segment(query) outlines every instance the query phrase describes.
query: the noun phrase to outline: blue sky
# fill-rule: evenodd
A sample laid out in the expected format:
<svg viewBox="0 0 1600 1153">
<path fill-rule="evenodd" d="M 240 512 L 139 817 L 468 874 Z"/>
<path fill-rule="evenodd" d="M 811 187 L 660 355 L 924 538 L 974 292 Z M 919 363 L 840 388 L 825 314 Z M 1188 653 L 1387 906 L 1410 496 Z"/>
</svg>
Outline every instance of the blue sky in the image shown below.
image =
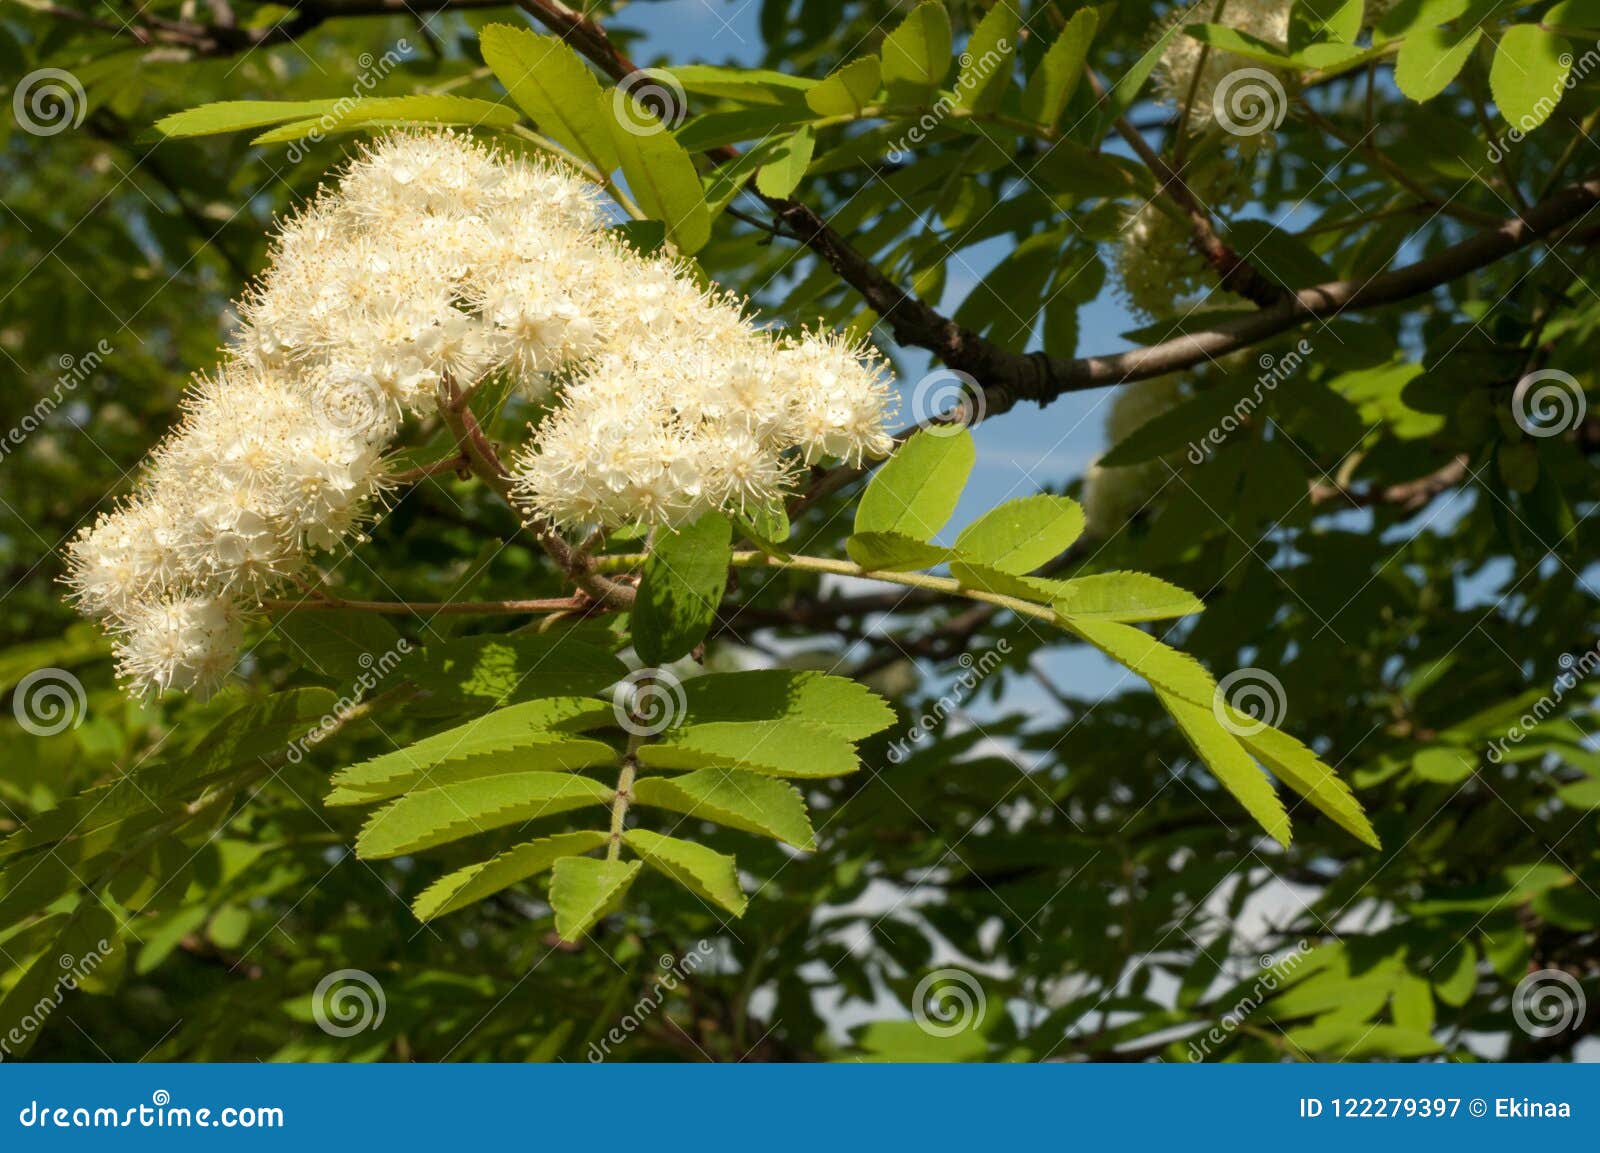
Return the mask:
<svg viewBox="0 0 1600 1153">
<path fill-rule="evenodd" d="M 977 427 L 976 435 L 978 462 L 952 524 L 956 529 L 1002 501 L 1080 477 L 1105 446 L 1104 417 L 1110 389 L 1063 395 L 1042 412 L 1030 403 Z M 759 0 L 668 0 L 661 2 L 632 4 L 610 22 L 612 27 L 640 32 L 643 38 L 629 49 L 640 64 L 707 63 L 752 67 L 760 62 Z M 1066 691 L 1095 695 L 1127 674 L 1081 645 L 1057 647 L 1040 663 Z M 1130 346 L 1120 335 L 1137 325 L 1109 289 L 1080 311 L 1079 353 L 1115 353 Z M 999 238 L 965 249 L 950 261 L 942 309 L 947 315 L 1009 250 L 1008 242 Z M 1056 710 L 1048 695 L 1030 681 L 1015 681 L 1006 701 L 1008 708 Z M 920 350 L 904 351 L 902 385 L 911 386 L 931 367 L 931 358 Z M 1123 687 L 1138 687 L 1130 678 Z"/>
</svg>

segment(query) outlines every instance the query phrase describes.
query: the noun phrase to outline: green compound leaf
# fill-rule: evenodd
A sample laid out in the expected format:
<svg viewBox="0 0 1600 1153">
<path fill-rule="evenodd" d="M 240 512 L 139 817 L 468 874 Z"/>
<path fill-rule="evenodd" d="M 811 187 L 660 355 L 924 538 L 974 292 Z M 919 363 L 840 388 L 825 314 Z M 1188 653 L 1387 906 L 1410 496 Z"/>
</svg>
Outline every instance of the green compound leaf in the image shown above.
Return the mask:
<svg viewBox="0 0 1600 1153">
<path fill-rule="evenodd" d="M 420 788 L 440 787 L 509 771 L 567 772 L 616 762 L 619 754 L 611 746 L 596 740 L 563 738 L 553 733 L 534 733 L 497 748 L 498 740 L 464 741 L 460 746 L 446 749 L 435 761 L 411 753 L 413 746 L 353 768 L 335 779 L 335 788 L 323 801 L 330 807 L 374 804 Z"/>
<path fill-rule="evenodd" d="M 948 13 L 938 0 L 925 0 L 885 37 L 880 51 L 884 84 L 892 100 L 914 102 L 925 97 L 943 81 L 951 64 L 952 36 Z"/>
<path fill-rule="evenodd" d="M 811 161 L 815 145 L 815 137 L 810 125 L 803 125 L 794 132 L 780 141 L 775 157 L 760 167 L 756 179 L 757 188 L 763 195 L 779 199 L 787 198 L 793 193 L 804 176 Z"/>
<path fill-rule="evenodd" d="M 877 56 L 866 56 L 847 63 L 806 92 L 805 99 L 810 109 L 822 117 L 859 116 L 876 98 L 881 88 L 882 81 L 880 60 Z"/>
<path fill-rule="evenodd" d="M 897 718 L 893 708 L 872 690 L 854 680 L 810 670 L 771 669 L 701 676 L 685 682 L 685 720 L 691 723 L 792 719 L 822 728 L 847 740 L 860 740 L 891 727 Z"/>
<path fill-rule="evenodd" d="M 576 52 L 561 40 L 511 25 L 490 24 L 480 33 L 480 48 L 485 61 L 518 106 L 532 119 L 541 132 L 606 174 L 618 168 L 619 157 L 610 132 L 609 93 L 604 93 L 597 79 Z"/>
<path fill-rule="evenodd" d="M 1063 621 L 1065 627 L 1144 679 L 1160 692 L 1210 710 L 1217 686 L 1210 673 L 1191 656 L 1172 648 L 1133 626 L 1112 621 L 1073 618 Z"/>
<path fill-rule="evenodd" d="M 1570 41 L 1533 24 L 1518 24 L 1504 30 L 1494 56 L 1489 77 L 1491 92 L 1504 120 L 1525 132 L 1543 123 L 1555 109 L 1565 92 L 1567 79 L 1573 65 Z"/>
<path fill-rule="evenodd" d="M 1040 494 L 1005 502 L 982 516 L 958 535 L 954 547 L 964 560 L 972 560 L 1002 572 L 1020 575 L 1031 572 L 1066 551 L 1081 535 L 1085 522 L 1084 510 L 1077 502 L 1067 497 Z"/>
<path fill-rule="evenodd" d="M 462 637 L 427 646 L 420 655 L 407 661 L 408 673 L 420 687 L 451 697 L 462 698 L 472 704 L 494 707 L 532 698 L 594 695 L 627 675 L 628 669 L 614 654 L 599 647 L 561 635 L 531 634 L 505 634 Z"/>
<path fill-rule="evenodd" d="M 1310 749 L 1290 735 L 1270 726 L 1264 726 L 1229 708 L 1233 730 L 1244 747 L 1276 776 L 1332 820 L 1367 845 L 1379 850 L 1381 844 L 1364 811 L 1346 783 Z"/>
<path fill-rule="evenodd" d="M 439 879 L 416 898 L 412 907 L 419 920 L 426 921 L 466 907 L 512 885 L 552 868 L 560 858 L 580 855 L 605 845 L 609 839 L 606 833 L 598 831 L 578 831 L 539 839 L 509 849 L 486 861 L 459 869 Z"/>
<path fill-rule="evenodd" d="M 155 123 L 155 129 L 170 138 L 184 138 L 235 132 L 328 114 L 334 111 L 342 101 L 335 99 L 302 101 L 229 101 L 209 103 L 168 115 Z"/>
<path fill-rule="evenodd" d="M 1041 604 L 1047 604 L 1051 598 L 1050 586 L 1062 583 L 1048 579 L 1014 575 L 983 564 L 957 559 L 950 566 L 952 575 L 964 587 L 983 591 Z"/>
<path fill-rule="evenodd" d="M 1055 125 L 1075 91 L 1083 73 L 1090 45 L 1098 25 L 1098 13 L 1091 7 L 1079 11 L 1068 21 L 1028 80 L 1022 96 L 1023 115 L 1033 122 L 1050 127 Z"/>
<path fill-rule="evenodd" d="M 1424 25 L 1413 28 L 1402 42 L 1395 62 L 1394 75 L 1396 84 L 1404 95 L 1420 103 L 1431 99 L 1445 90 L 1464 66 L 1483 33 L 1481 28 L 1473 27 L 1464 36 L 1447 28 L 1435 28 Z"/>
<path fill-rule="evenodd" d="M 1274 839 L 1287 846 L 1291 836 L 1289 818 L 1273 785 L 1238 739 L 1217 720 L 1209 703 L 1201 705 L 1163 691 L 1158 686 L 1157 695 L 1193 748 L 1216 777 Z"/>
<path fill-rule="evenodd" d="M 942 428 L 937 430 L 922 430 L 905 442 L 874 476 L 858 504 L 854 527 L 855 533 L 892 533 L 927 542 L 949 521 L 976 460 L 976 450 L 970 433 L 964 427 L 954 431 Z"/>
<path fill-rule="evenodd" d="M 982 115 L 995 113 L 1012 81 L 1014 53 L 1017 47 L 1020 16 L 1011 0 L 999 0 L 984 16 L 972 33 L 963 56 L 965 60 L 955 87 L 955 108 Z"/>
<path fill-rule="evenodd" d="M 613 706 L 591 698 L 559 697 L 529 701 L 484 715 L 467 723 L 417 741 L 405 747 L 341 770 L 332 780 L 334 790 L 324 802 L 333 806 L 369 803 L 402 793 L 433 772 L 476 763 L 499 767 L 516 763 L 524 755 L 530 763 L 523 767 L 546 769 L 570 769 L 614 760 L 615 752 L 601 742 L 569 740 L 566 734 L 584 731 L 613 721 Z M 443 783 L 430 777 L 429 784 Z"/>
<path fill-rule="evenodd" d="M 576 942 L 599 920 L 619 906 L 641 868 L 640 861 L 625 862 L 570 855 L 555 861 L 549 892 L 549 900 L 555 915 L 556 928 L 561 939 L 570 943 Z"/>
<path fill-rule="evenodd" d="M 624 834 L 624 842 L 642 857 L 647 864 L 697 895 L 737 916 L 745 911 L 748 901 L 740 886 L 735 859 L 697 844 L 641 829 L 632 829 Z"/>
<path fill-rule="evenodd" d="M 716 722 L 688 725 L 672 731 L 663 740 L 642 746 L 638 753 L 640 763 L 653 768 L 694 769 L 715 766 L 739 768 L 780 777 L 817 778 L 840 776 L 855 772 L 860 766 L 854 745 L 820 726 L 787 720 L 744 722 Z"/>
<path fill-rule="evenodd" d="M 457 125 L 473 127 L 509 128 L 519 120 L 514 109 L 489 101 L 445 94 L 370 98 L 345 102 L 338 108 L 318 116 L 296 121 L 260 134 L 252 140 L 253 145 L 287 143 L 303 139 L 311 134 L 350 131 L 365 127 L 388 127 L 410 124 Z"/>
<path fill-rule="evenodd" d="M 609 805 L 614 790 L 588 778 L 559 772 L 531 771 L 496 775 L 414 790 L 372 815 L 357 840 L 357 854 L 363 858 L 376 859 L 420 851 L 492 829 L 565 812 L 585 805 Z"/>
<path fill-rule="evenodd" d="M 1058 581 L 1038 581 L 1049 586 L 1051 605 L 1058 614 L 1080 620 L 1093 618 L 1128 623 L 1166 619 L 1203 612 L 1204 602 L 1188 591 L 1145 573 L 1129 571 L 1118 571 Z"/>
<path fill-rule="evenodd" d="M 674 532 L 660 532 L 645 563 L 632 618 L 634 646 L 642 661 L 656 667 L 687 654 L 706 637 L 727 584 L 731 555 L 732 524 L 727 517 L 713 512 Z"/>
<path fill-rule="evenodd" d="M 695 771 L 676 778 L 646 777 L 636 782 L 632 793 L 637 804 L 665 809 L 739 830 L 771 837 L 807 851 L 815 849 L 815 836 L 803 798 L 796 788 L 778 779 L 738 769 L 715 767 Z"/>
<path fill-rule="evenodd" d="M 711 220 L 701 179 L 687 150 L 650 110 L 638 105 L 625 94 L 620 97 L 627 110 L 612 109 L 610 132 L 630 191 L 645 214 L 664 223 L 667 233 L 682 254 L 693 255 L 709 240 Z"/>
<path fill-rule="evenodd" d="M 846 550 L 851 559 L 863 569 L 872 572 L 918 571 L 949 561 L 953 555 L 950 550 L 893 532 L 868 532 L 854 534 L 846 540 Z"/>
</svg>

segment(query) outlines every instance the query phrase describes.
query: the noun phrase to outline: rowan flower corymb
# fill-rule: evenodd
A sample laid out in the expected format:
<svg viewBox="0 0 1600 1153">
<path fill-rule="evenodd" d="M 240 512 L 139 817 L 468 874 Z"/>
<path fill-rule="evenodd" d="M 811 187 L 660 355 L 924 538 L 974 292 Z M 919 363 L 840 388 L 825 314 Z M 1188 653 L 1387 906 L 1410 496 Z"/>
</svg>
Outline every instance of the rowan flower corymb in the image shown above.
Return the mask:
<svg viewBox="0 0 1600 1153">
<path fill-rule="evenodd" d="M 782 337 L 757 326 L 737 299 L 699 284 L 684 261 L 642 254 L 617 235 L 590 183 L 554 164 L 498 152 L 458 133 L 411 131 L 371 144 L 300 213 L 281 225 L 264 272 L 239 304 L 239 324 L 216 371 L 195 377 L 180 425 L 153 451 L 138 491 L 71 542 L 69 582 L 82 612 L 103 622 L 115 637 L 119 671 L 134 692 L 212 691 L 232 668 L 246 610 L 308 568 L 312 552 L 332 550 L 358 533 L 389 487 L 385 454 L 407 418 L 435 411 L 442 393 L 505 375 L 523 396 L 552 406 L 512 465 L 516 490 L 526 516 L 573 528 L 681 524 L 708 512 L 765 506 L 781 495 L 802 466 L 826 458 L 858 461 L 889 452 L 893 395 L 881 363 L 858 345 L 821 332 Z"/>
</svg>

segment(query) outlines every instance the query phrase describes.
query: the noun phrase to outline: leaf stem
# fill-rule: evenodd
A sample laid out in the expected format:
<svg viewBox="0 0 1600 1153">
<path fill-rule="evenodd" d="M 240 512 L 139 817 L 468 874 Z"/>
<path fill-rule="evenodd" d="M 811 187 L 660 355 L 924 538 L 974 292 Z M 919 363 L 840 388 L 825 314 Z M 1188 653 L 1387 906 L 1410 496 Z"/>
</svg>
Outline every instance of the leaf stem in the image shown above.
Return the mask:
<svg viewBox="0 0 1600 1153">
<path fill-rule="evenodd" d="M 779 557 L 752 550 L 732 553 L 731 563 L 734 567 L 791 569 L 852 577 L 957 596 L 1003 608 L 1020 614 L 1055 623 L 1056 615 L 1050 608 L 1013 597 L 965 586 L 955 579 L 914 572 L 892 572 L 868 570 L 853 562 L 799 554 Z M 594 572 L 629 572 L 644 562 L 645 553 L 615 554 L 594 558 Z"/>
</svg>

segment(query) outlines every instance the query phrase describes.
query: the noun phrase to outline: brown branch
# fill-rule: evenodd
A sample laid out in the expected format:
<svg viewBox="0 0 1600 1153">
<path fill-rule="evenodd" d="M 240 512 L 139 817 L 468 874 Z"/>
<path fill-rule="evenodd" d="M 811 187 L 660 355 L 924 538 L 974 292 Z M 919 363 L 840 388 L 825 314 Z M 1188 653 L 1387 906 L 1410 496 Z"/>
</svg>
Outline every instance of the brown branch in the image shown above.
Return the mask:
<svg viewBox="0 0 1600 1153">
<path fill-rule="evenodd" d="M 1395 507 L 1406 513 L 1418 511 L 1440 494 L 1461 484 L 1469 475 L 1469 458 L 1465 454 L 1457 456 L 1444 466 L 1422 477 L 1409 481 L 1357 491 L 1336 482 L 1316 482 L 1311 485 L 1310 498 L 1313 504 L 1340 502 L 1354 508 L 1381 506 Z"/>
<path fill-rule="evenodd" d="M 585 612 L 596 608 L 596 603 L 584 593 L 570 597 L 517 600 L 424 602 L 348 600 L 325 595 L 302 600 L 286 599 L 266 599 L 261 606 L 269 612 L 333 611 L 343 610 L 366 612 L 387 615 L 533 614 Z"/>
<path fill-rule="evenodd" d="M 1286 296 L 1286 289 L 1245 258 L 1217 234 L 1209 210 L 1193 192 L 1178 170 L 1168 163 L 1122 115 L 1113 120 L 1113 127 L 1157 179 L 1161 191 L 1187 218 L 1191 227 L 1195 249 L 1217 273 L 1221 287 L 1263 307 L 1279 302 Z M 1085 74 L 1096 95 L 1103 100 L 1107 92 L 1092 69 L 1085 69 Z"/>
<path fill-rule="evenodd" d="M 226 56 L 256 48 L 290 43 L 329 20 L 343 17 L 427 15 L 439 11 L 512 7 L 513 0 L 286 0 L 293 13 L 275 24 L 257 28 L 239 27 L 227 5 L 213 2 L 214 22 L 210 23 L 146 14 L 126 25 L 54 4 L 32 5 L 32 10 L 55 19 L 75 23 L 131 38 L 143 45 L 185 48 L 200 56 Z"/>
<path fill-rule="evenodd" d="M 511 477 L 493 444 L 484 433 L 466 401 L 467 395 L 459 392 L 453 382 L 447 381 L 448 401 L 440 406 L 441 417 L 455 435 L 458 443 L 473 472 L 501 497 L 514 511 L 518 510 Z M 594 571 L 592 558 L 574 547 L 550 526 L 524 523 L 542 548 L 580 589 L 604 608 L 624 610 L 632 607 L 636 594 L 631 586 L 615 581 Z"/>
</svg>

